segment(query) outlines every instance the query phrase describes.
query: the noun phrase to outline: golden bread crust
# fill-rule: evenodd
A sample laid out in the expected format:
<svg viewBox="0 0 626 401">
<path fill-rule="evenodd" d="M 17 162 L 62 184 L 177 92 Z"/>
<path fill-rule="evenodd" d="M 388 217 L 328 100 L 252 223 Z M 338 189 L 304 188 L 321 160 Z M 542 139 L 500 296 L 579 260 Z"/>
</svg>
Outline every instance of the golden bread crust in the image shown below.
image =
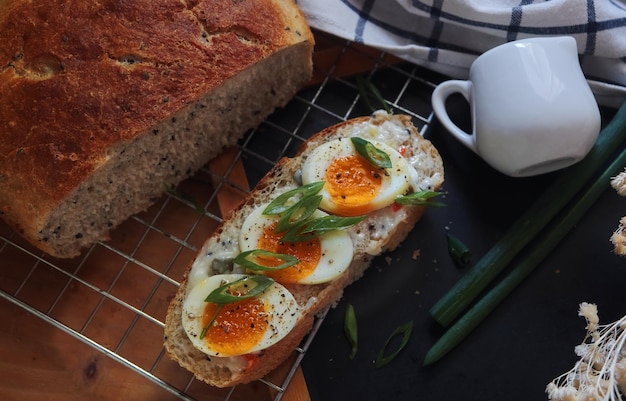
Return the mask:
<svg viewBox="0 0 626 401">
<path fill-rule="evenodd" d="M 301 13 L 292 0 L 208 0 L 198 1 L 158 0 L 126 2 L 117 0 L 28 2 L 15 0 L 0 3 L 0 86 L 0 179 L 0 213 L 12 226 L 32 240 L 46 223 L 47 216 L 82 183 L 111 157 L 120 146 L 147 132 L 155 125 L 217 88 L 230 78 L 252 67 L 260 61 L 294 44 L 308 42 L 312 53 L 313 37 Z"/>
</svg>

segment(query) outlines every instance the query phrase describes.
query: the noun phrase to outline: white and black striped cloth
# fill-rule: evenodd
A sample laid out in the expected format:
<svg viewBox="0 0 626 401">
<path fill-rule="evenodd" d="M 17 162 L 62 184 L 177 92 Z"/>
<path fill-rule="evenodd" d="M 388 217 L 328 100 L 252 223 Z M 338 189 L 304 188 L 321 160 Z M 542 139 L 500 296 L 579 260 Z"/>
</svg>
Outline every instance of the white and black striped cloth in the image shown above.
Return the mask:
<svg viewBox="0 0 626 401">
<path fill-rule="evenodd" d="M 488 49 L 506 42 L 536 36 L 571 36 L 576 39 L 583 69 L 600 104 L 617 107 L 626 99 L 626 0 L 432 0 L 428 1 L 410 0 L 297 0 L 312 27 L 346 39 L 366 44 L 453 78 L 466 78 L 471 64 L 476 57 Z"/>
</svg>

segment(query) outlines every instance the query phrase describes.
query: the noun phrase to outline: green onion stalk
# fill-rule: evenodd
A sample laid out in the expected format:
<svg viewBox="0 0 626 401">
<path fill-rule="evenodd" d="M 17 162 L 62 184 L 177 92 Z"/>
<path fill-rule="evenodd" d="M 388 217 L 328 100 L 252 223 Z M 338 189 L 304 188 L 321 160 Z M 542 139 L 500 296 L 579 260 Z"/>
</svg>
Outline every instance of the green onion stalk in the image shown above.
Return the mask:
<svg viewBox="0 0 626 401">
<path fill-rule="evenodd" d="M 624 103 L 617 112 L 612 120 L 600 133 L 594 146 L 583 160 L 564 170 L 543 194 L 513 223 L 511 227 L 500 239 L 430 310 L 431 316 L 442 326 L 449 326 L 475 299 L 517 255 L 553 218 L 581 189 L 594 173 L 626 139 L 626 103 Z"/>
<path fill-rule="evenodd" d="M 619 173 L 626 164 L 626 148 L 617 157 L 584 193 L 581 197 L 569 210 L 561 220 L 542 236 L 529 254 L 512 270 L 510 274 L 497 285 L 453 325 L 444 334 L 427 353 L 424 363 L 426 365 L 432 364 L 440 359 L 464 339 L 470 333 L 546 258 L 577 223 L 610 185 L 611 178 Z M 626 108 L 622 106 L 619 122 L 624 123 L 624 112 Z"/>
</svg>

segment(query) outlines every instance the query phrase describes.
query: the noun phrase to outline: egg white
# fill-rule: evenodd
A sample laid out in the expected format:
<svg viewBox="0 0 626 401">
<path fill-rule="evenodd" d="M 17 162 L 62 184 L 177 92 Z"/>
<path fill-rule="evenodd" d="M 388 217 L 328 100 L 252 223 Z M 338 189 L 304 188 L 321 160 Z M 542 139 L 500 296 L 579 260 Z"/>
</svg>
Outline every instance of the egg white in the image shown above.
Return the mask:
<svg viewBox="0 0 626 401">
<path fill-rule="evenodd" d="M 353 258 L 353 244 L 349 234 L 342 230 L 332 230 L 320 236 L 321 255 L 320 260 L 315 270 L 308 276 L 299 281 L 300 284 L 316 284 L 328 282 L 333 280 L 339 276 L 347 269 Z M 264 232 L 264 228 L 272 224 L 278 220 L 280 216 L 274 215 L 264 215 L 263 212 L 267 204 L 258 207 L 247 217 L 242 226 L 240 234 L 240 246 L 242 251 L 257 249 L 258 242 Z M 328 214 L 318 209 L 313 215 L 314 218 L 325 216 Z"/>
<path fill-rule="evenodd" d="M 209 355 L 226 357 L 254 353 L 269 347 L 284 338 L 293 328 L 296 324 L 299 316 L 299 308 L 293 295 L 284 287 L 278 283 L 274 283 L 259 296 L 270 308 L 268 318 L 268 326 L 262 339 L 253 347 L 238 354 L 226 355 L 212 348 L 205 338 L 201 339 L 200 335 L 203 330 L 202 316 L 206 305 L 205 298 L 217 287 L 239 279 L 246 276 L 242 274 L 223 274 L 208 277 L 198 283 L 189 293 L 183 305 L 182 314 L 182 323 L 188 337 L 196 348 Z"/>
<path fill-rule="evenodd" d="M 405 158 L 397 151 L 388 145 L 382 142 L 370 140 L 373 145 L 389 155 L 393 167 L 385 169 L 387 174 L 383 175 L 380 190 L 376 197 L 370 201 L 368 211 L 381 209 L 393 203 L 396 198 L 406 193 L 410 186 L 410 166 Z M 313 182 L 324 181 L 326 172 L 333 160 L 340 158 L 358 154 L 349 138 L 340 138 L 323 144 L 314 149 L 304 162 L 302 170 L 302 181 L 305 185 Z M 323 197 L 319 208 L 332 214 L 339 214 L 338 207 L 332 199 L 328 191 L 324 188 L 320 193 Z"/>
</svg>

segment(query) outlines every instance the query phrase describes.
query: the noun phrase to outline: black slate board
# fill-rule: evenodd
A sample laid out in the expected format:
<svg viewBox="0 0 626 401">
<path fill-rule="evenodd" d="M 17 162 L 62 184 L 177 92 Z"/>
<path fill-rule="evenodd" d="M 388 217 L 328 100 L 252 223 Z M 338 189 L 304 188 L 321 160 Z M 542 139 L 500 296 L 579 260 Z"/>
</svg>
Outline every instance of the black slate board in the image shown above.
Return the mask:
<svg viewBox="0 0 626 401">
<path fill-rule="evenodd" d="M 424 133 L 441 152 L 446 171 L 443 200 L 448 207 L 429 210 L 399 249 L 376 259 L 363 278 L 346 289 L 342 302 L 329 312 L 303 360 L 303 367 L 312 399 L 328 401 L 352 399 L 369 400 L 535 400 L 548 399 L 544 389 L 552 379 L 570 369 L 576 360 L 573 348 L 582 341 L 585 333 L 585 320 L 577 315 L 580 302 L 592 302 L 598 304 L 601 323 L 609 323 L 626 314 L 623 291 L 626 280 L 626 259 L 613 254 L 609 239 L 621 216 L 626 214 L 626 201 L 610 188 L 557 248 L 466 340 L 436 364 L 424 368 L 422 358 L 444 331 L 429 315 L 429 309 L 466 271 L 454 264 L 447 251 L 446 234 L 450 233 L 461 239 L 473 252 L 472 264 L 485 253 L 558 173 L 529 178 L 509 178 L 493 170 L 475 155 L 458 143 L 434 120 Z M 404 351 L 386 367 L 378 369 L 373 366 L 376 355 L 395 328 L 411 319 L 414 323 L 412 335 Z M 349 359 L 350 348 L 343 332 L 344 311 L 348 302 L 355 307 L 359 330 L 359 352 L 354 360 Z M 463 127 L 469 125 L 467 105 L 463 99 L 453 97 L 449 103 L 456 121 Z M 615 110 L 603 109 L 603 125 L 610 120 Z"/>
</svg>

